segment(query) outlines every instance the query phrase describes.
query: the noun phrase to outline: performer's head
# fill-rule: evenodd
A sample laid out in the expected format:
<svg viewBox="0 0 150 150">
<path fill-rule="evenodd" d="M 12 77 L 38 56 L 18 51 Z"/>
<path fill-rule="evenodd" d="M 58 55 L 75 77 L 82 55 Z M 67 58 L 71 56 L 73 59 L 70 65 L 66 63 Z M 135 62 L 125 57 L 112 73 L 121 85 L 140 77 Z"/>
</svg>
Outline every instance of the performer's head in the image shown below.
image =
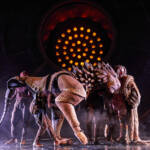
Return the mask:
<svg viewBox="0 0 150 150">
<path fill-rule="evenodd" d="M 118 65 L 115 67 L 115 70 L 119 78 L 121 78 L 127 75 L 127 71 L 125 67 L 126 66 Z"/>
<path fill-rule="evenodd" d="M 25 79 L 29 76 L 27 71 L 23 71 L 19 73 L 21 74 L 19 76 L 22 81 L 27 80 Z"/>
</svg>

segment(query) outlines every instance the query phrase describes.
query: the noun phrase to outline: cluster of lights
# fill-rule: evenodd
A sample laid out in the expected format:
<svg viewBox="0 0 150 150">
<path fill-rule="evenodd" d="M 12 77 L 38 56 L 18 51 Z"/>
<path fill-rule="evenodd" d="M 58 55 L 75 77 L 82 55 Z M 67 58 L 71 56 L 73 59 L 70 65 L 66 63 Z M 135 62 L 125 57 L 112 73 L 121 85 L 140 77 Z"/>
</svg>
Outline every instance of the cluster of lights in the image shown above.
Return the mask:
<svg viewBox="0 0 150 150">
<path fill-rule="evenodd" d="M 84 66 L 85 61 L 86 62 L 89 62 L 93 64 L 93 66 L 96 66 L 99 61 L 101 61 L 103 53 L 104 46 L 100 35 L 98 35 L 98 33 L 94 31 L 90 28 L 85 28 L 87 27 L 79 26 L 81 27 L 77 27 L 69 28 L 64 32 L 59 35 L 57 39 L 55 47 L 56 51 L 57 61 L 61 67 L 68 69 L 70 72 L 72 69 L 72 65 L 79 66 Z"/>
</svg>

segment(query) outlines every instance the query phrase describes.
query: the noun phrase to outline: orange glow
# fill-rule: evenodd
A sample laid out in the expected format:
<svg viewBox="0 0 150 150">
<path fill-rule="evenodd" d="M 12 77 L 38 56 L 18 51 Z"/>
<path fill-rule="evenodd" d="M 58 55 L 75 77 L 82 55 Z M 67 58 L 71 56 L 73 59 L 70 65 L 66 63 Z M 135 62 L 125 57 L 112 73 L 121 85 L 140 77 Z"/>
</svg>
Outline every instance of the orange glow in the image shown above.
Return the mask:
<svg viewBox="0 0 150 150">
<path fill-rule="evenodd" d="M 85 39 L 88 40 L 89 38 L 89 36 L 85 36 Z"/>
<path fill-rule="evenodd" d="M 65 44 L 68 45 L 69 43 L 69 41 L 65 41 Z"/>
<path fill-rule="evenodd" d="M 87 33 L 90 33 L 91 31 L 91 29 L 89 27 L 87 30 Z"/>
<path fill-rule="evenodd" d="M 94 32 L 91 34 L 95 37 L 96 36 L 96 32 Z"/>
<path fill-rule="evenodd" d="M 91 59 L 95 58 L 91 55 L 90 58 Z"/>
<path fill-rule="evenodd" d="M 67 29 L 67 33 L 71 33 L 71 29 Z"/>
<path fill-rule="evenodd" d="M 72 57 L 75 57 L 77 55 L 74 53 L 73 52 Z"/>
<path fill-rule="evenodd" d="M 103 51 L 100 51 L 99 54 L 103 54 Z"/>
<path fill-rule="evenodd" d="M 93 63 L 93 66 L 96 66 L 97 64 L 98 63 Z"/>
<path fill-rule="evenodd" d="M 63 37 L 64 39 L 65 35 L 64 32 L 63 34 L 62 32 L 61 37 Z"/>
<path fill-rule="evenodd" d="M 96 54 L 95 50 L 92 50 L 92 54 Z"/>
<path fill-rule="evenodd" d="M 78 38 L 78 34 L 76 34 L 75 33 L 74 38 Z"/>
<path fill-rule="evenodd" d="M 86 59 L 86 62 L 89 63 L 91 61 L 88 59 Z"/>
<path fill-rule="evenodd" d="M 93 40 L 91 40 L 88 42 L 92 44 L 93 42 Z"/>
<path fill-rule="evenodd" d="M 59 39 L 56 41 L 59 43 L 61 43 L 61 40 Z"/>
<path fill-rule="evenodd" d="M 78 40 L 77 43 L 79 46 L 81 43 L 81 41 Z"/>
<path fill-rule="evenodd" d="M 72 46 L 75 47 L 77 45 L 74 43 L 72 43 Z"/>
<path fill-rule="evenodd" d="M 84 34 L 80 34 L 80 37 L 83 38 L 84 36 Z"/>
<path fill-rule="evenodd" d="M 86 53 L 81 54 L 85 57 L 86 55 Z"/>
<path fill-rule="evenodd" d="M 64 63 L 63 62 L 62 67 L 66 67 L 66 64 Z"/>
<path fill-rule="evenodd" d="M 88 52 L 88 48 L 83 49 L 87 52 Z"/>
<path fill-rule="evenodd" d="M 99 36 L 97 39 L 98 42 L 102 40 L 101 39 Z"/>
<path fill-rule="evenodd" d="M 70 48 L 70 52 L 73 52 L 75 50 L 72 48 Z"/>
<path fill-rule="evenodd" d="M 56 56 L 59 56 L 60 55 L 59 52 L 56 52 Z"/>
<path fill-rule="evenodd" d="M 83 66 L 84 66 L 84 62 L 81 62 L 80 65 Z"/>
<path fill-rule="evenodd" d="M 56 45 L 56 49 L 59 49 L 59 47 L 60 46 Z"/>
<path fill-rule="evenodd" d="M 96 59 L 99 61 L 101 61 L 101 58 L 99 57 Z"/>
<path fill-rule="evenodd" d="M 58 62 L 62 62 L 62 61 L 59 57 Z"/>
<path fill-rule="evenodd" d="M 71 40 L 72 40 L 72 36 L 69 36 L 68 39 Z"/>
<path fill-rule="evenodd" d="M 66 50 L 68 48 L 65 46 L 63 46 L 63 49 Z"/>
<path fill-rule="evenodd" d="M 70 60 L 69 63 L 72 64 L 73 64 L 73 60 Z"/>
<path fill-rule="evenodd" d="M 96 46 L 94 45 L 92 45 L 92 48 L 96 48 Z"/>
<path fill-rule="evenodd" d="M 99 44 L 99 47 L 102 48 L 103 46 L 103 44 Z"/>
<path fill-rule="evenodd" d="M 83 43 L 82 46 L 85 47 L 86 45 L 86 43 Z"/>
<path fill-rule="evenodd" d="M 81 59 L 81 55 L 78 55 L 77 58 L 80 59 Z"/>
<path fill-rule="evenodd" d="M 79 48 L 77 48 L 77 52 L 80 52 L 82 50 Z"/>
<path fill-rule="evenodd" d="M 67 52 L 65 51 L 64 50 L 63 55 L 67 55 Z"/>
<path fill-rule="evenodd" d="M 65 59 L 68 60 L 69 60 L 69 56 L 66 56 Z"/>
<path fill-rule="evenodd" d="M 80 30 L 83 31 L 84 29 L 84 27 L 80 27 Z"/>
<path fill-rule="evenodd" d="M 73 31 L 77 31 L 78 30 L 76 26 L 75 28 L 74 26 Z"/>
<path fill-rule="evenodd" d="M 70 67 L 68 67 L 68 71 L 71 71 L 73 69 Z"/>
<path fill-rule="evenodd" d="M 75 62 L 75 64 L 77 67 L 79 63 L 77 62 Z"/>
</svg>

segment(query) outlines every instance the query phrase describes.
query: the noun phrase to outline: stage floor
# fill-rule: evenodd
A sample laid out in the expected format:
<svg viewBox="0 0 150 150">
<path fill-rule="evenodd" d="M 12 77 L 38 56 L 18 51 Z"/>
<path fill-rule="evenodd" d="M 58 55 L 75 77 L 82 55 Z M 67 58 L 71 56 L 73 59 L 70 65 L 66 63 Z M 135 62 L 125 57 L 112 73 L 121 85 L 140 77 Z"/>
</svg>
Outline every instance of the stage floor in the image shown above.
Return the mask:
<svg viewBox="0 0 150 150">
<path fill-rule="evenodd" d="M 83 146 L 78 142 L 77 141 L 72 145 L 74 146 L 64 146 L 54 147 L 51 141 L 50 143 L 47 138 L 40 143 L 44 144 L 44 146 L 40 148 L 33 147 L 32 144 L 32 140 L 28 140 L 26 145 L 24 146 L 20 146 L 20 144 L 16 144 L 6 145 L 2 144 L 6 141 L 0 141 L 0 150 L 148 150 L 150 149 L 150 145 L 127 145 L 127 146 L 119 144 L 103 143 L 102 143 L 98 145 L 89 145 Z"/>
</svg>

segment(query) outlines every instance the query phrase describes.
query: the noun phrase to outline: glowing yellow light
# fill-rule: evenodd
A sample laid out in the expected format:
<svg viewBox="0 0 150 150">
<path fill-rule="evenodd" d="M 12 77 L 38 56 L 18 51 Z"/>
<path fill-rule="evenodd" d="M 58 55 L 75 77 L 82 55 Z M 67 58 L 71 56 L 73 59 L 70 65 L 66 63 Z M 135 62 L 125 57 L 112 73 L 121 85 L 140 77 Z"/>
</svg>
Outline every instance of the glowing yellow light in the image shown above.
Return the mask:
<svg viewBox="0 0 150 150">
<path fill-rule="evenodd" d="M 88 52 L 88 48 L 83 49 L 87 52 Z"/>
<path fill-rule="evenodd" d="M 63 46 L 63 49 L 66 50 L 68 48 L 65 46 Z"/>
<path fill-rule="evenodd" d="M 79 46 L 81 43 L 81 41 L 78 40 L 77 43 Z"/>
<path fill-rule="evenodd" d="M 86 43 L 83 43 L 82 46 L 85 47 L 86 45 Z"/>
<path fill-rule="evenodd" d="M 70 67 L 68 67 L 68 71 L 71 71 L 73 69 Z"/>
<path fill-rule="evenodd" d="M 85 36 L 85 39 L 88 40 L 89 38 L 89 36 Z"/>
<path fill-rule="evenodd" d="M 83 38 L 84 36 L 84 34 L 80 34 L 80 37 Z"/>
<path fill-rule="evenodd" d="M 99 61 L 101 61 L 101 58 L 99 57 L 96 59 Z"/>
<path fill-rule="evenodd" d="M 78 55 L 77 58 L 80 59 L 81 59 L 81 55 Z"/>
<path fill-rule="evenodd" d="M 74 26 L 73 31 L 77 31 L 78 30 L 76 26 L 75 28 Z"/>
<path fill-rule="evenodd" d="M 74 53 L 73 52 L 72 57 L 75 57 L 77 55 Z"/>
<path fill-rule="evenodd" d="M 72 40 L 72 36 L 69 36 L 68 39 L 71 40 Z"/>
<path fill-rule="evenodd" d="M 97 39 L 98 42 L 102 40 L 101 39 L 99 36 Z"/>
<path fill-rule="evenodd" d="M 59 39 L 56 41 L 59 43 L 61 43 L 61 40 Z"/>
<path fill-rule="evenodd" d="M 70 60 L 69 63 L 72 64 L 73 64 L 73 60 Z"/>
<path fill-rule="evenodd" d="M 69 56 L 66 56 L 65 59 L 68 60 L 69 60 Z"/>
<path fill-rule="evenodd" d="M 86 59 L 86 62 L 89 63 L 91 61 L 88 59 Z"/>
<path fill-rule="evenodd" d="M 103 46 L 103 44 L 99 44 L 99 47 L 102 48 Z"/>
<path fill-rule="evenodd" d="M 76 34 L 75 33 L 74 38 L 78 38 L 78 34 Z"/>
<path fill-rule="evenodd" d="M 96 54 L 95 50 L 92 50 L 92 54 Z"/>
<path fill-rule="evenodd" d="M 62 32 L 61 37 L 63 37 L 64 39 L 65 35 L 64 32 L 63 34 Z"/>
<path fill-rule="evenodd" d="M 99 54 L 103 54 L 103 51 L 100 51 Z"/>
<path fill-rule="evenodd" d="M 84 66 L 84 62 L 81 62 L 80 65 L 83 66 Z"/>
<path fill-rule="evenodd" d="M 75 62 L 75 64 L 77 67 L 79 63 L 77 62 Z"/>
<path fill-rule="evenodd" d="M 90 33 L 91 31 L 91 29 L 89 27 L 87 30 L 87 33 Z"/>
<path fill-rule="evenodd" d="M 58 62 L 62 62 L 62 61 L 59 57 Z"/>
<path fill-rule="evenodd" d="M 64 63 L 63 62 L 62 67 L 66 67 L 66 64 Z"/>
<path fill-rule="evenodd" d="M 96 36 L 96 32 L 94 32 L 91 34 L 95 37 Z"/>
<path fill-rule="evenodd" d="M 98 63 L 93 63 L 93 66 L 96 66 L 97 64 Z"/>
<path fill-rule="evenodd" d="M 56 49 L 59 49 L 59 47 L 60 46 L 56 45 Z"/>
<path fill-rule="evenodd" d="M 80 52 L 82 50 L 79 48 L 77 48 L 77 52 Z"/>
<path fill-rule="evenodd" d="M 67 33 L 71 33 L 71 29 L 67 29 Z"/>
<path fill-rule="evenodd" d="M 75 47 L 77 45 L 74 43 L 72 43 L 72 46 Z"/>
<path fill-rule="evenodd" d="M 92 44 L 92 48 L 95 48 L 97 46 L 93 45 Z"/>
<path fill-rule="evenodd" d="M 68 45 L 69 43 L 69 41 L 65 41 L 65 44 Z"/>
<path fill-rule="evenodd" d="M 60 55 L 59 52 L 56 52 L 56 56 L 59 56 Z"/>
<path fill-rule="evenodd" d="M 95 58 L 91 55 L 90 58 L 91 59 Z"/>
<path fill-rule="evenodd" d="M 86 55 L 86 53 L 81 54 L 85 57 Z"/>
<path fill-rule="evenodd" d="M 75 50 L 72 48 L 70 48 L 70 52 L 73 52 Z"/>
<path fill-rule="evenodd" d="M 80 30 L 83 31 L 84 29 L 84 27 L 80 27 Z"/>
<path fill-rule="evenodd" d="M 63 55 L 67 55 L 67 52 L 65 51 L 64 50 Z"/>
<path fill-rule="evenodd" d="M 92 44 L 93 42 L 93 40 L 91 40 L 88 42 Z"/>
</svg>

